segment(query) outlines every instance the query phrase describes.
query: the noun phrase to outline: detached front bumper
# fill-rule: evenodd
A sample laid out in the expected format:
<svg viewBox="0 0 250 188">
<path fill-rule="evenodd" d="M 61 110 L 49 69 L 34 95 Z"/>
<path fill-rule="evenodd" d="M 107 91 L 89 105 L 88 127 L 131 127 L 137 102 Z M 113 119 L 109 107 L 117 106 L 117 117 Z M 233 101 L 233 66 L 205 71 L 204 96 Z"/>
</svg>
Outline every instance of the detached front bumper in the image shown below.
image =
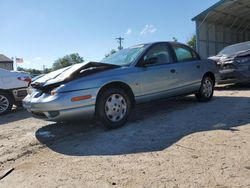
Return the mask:
<svg viewBox="0 0 250 188">
<path fill-rule="evenodd" d="M 237 83 L 241 83 L 250 81 L 250 70 L 239 70 L 236 69 L 232 70 L 223 70 L 219 71 L 220 73 L 220 77 L 221 77 L 218 83 L 218 84 L 222 84 Z"/>
<path fill-rule="evenodd" d="M 23 106 L 30 112 L 31 112 L 34 117 L 51 121 L 61 121 L 73 119 L 84 119 L 93 117 L 95 113 L 95 105 L 98 88 L 93 88 L 95 89 L 91 89 L 75 91 L 60 93 L 54 94 L 56 95 L 52 95 L 45 93 L 40 92 L 42 91 L 37 90 L 33 91 L 30 95 L 26 96 L 23 101 Z M 82 96 L 87 96 L 85 95 L 92 96 L 86 100 L 72 101 L 72 98 Z"/>
</svg>

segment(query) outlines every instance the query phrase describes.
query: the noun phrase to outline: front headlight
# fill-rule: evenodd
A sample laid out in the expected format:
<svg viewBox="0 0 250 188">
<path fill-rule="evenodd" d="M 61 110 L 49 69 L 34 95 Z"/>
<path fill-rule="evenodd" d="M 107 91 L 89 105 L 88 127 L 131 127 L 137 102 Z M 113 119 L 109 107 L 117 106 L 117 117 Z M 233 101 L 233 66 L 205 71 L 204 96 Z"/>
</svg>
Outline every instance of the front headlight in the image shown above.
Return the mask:
<svg viewBox="0 0 250 188">
<path fill-rule="evenodd" d="M 52 95 L 56 95 L 57 93 L 57 89 L 59 88 L 54 88 L 56 89 L 51 90 L 50 94 Z"/>
<path fill-rule="evenodd" d="M 235 61 L 238 63 L 243 63 L 250 62 L 250 55 L 249 57 L 245 57 L 237 58 Z"/>
<path fill-rule="evenodd" d="M 31 95 L 33 91 L 33 89 L 30 85 L 27 90 L 28 95 Z"/>
<path fill-rule="evenodd" d="M 221 65 L 220 69 L 223 70 L 233 70 L 238 68 L 233 64 L 224 64 L 222 65 Z"/>
<path fill-rule="evenodd" d="M 51 95 L 55 95 L 59 93 L 61 91 L 59 91 L 63 86 L 64 88 L 64 84 L 61 85 L 53 88 L 51 88 L 50 93 Z"/>
</svg>

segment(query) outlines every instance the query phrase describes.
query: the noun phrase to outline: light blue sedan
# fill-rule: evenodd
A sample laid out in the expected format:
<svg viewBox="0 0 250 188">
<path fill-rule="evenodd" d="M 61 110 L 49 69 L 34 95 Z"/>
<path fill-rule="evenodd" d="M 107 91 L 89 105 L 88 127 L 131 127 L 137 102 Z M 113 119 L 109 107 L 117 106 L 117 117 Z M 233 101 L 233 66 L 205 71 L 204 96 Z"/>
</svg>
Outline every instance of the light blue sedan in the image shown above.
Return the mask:
<svg viewBox="0 0 250 188">
<path fill-rule="evenodd" d="M 141 103 L 161 98 L 165 98 L 182 95 L 194 94 L 199 101 L 209 101 L 213 96 L 214 86 L 218 78 L 218 70 L 215 62 L 211 60 L 201 60 L 200 56 L 192 49 L 183 44 L 175 42 L 157 42 L 145 44 L 137 45 L 120 51 L 104 59 L 100 62 L 93 62 L 78 64 L 52 72 L 40 78 L 31 84 L 28 95 L 23 102 L 23 106 L 36 117 L 56 122 L 86 118 L 96 117 L 104 124 L 110 128 L 116 128 L 125 124 L 135 104 Z"/>
</svg>

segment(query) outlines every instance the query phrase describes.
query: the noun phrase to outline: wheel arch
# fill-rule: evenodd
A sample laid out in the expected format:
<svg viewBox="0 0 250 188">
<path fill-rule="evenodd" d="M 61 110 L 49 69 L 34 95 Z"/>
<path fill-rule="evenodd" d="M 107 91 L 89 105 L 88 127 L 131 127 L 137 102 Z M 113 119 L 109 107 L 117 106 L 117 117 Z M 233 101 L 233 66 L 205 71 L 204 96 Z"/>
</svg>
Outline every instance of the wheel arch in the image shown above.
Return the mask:
<svg viewBox="0 0 250 188">
<path fill-rule="evenodd" d="M 8 104 L 9 105 L 4 107 L 6 108 L 2 108 L 2 110 L 0 114 L 0 115 L 8 113 L 10 111 L 11 111 L 12 108 L 14 103 L 15 102 L 14 97 L 11 91 L 12 90 L 6 90 L 0 89 L 0 94 L 4 96 L 6 99 L 7 97 Z M 2 105 L 1 107 L 3 107 Z"/>
<path fill-rule="evenodd" d="M 14 97 L 12 92 L 13 91 L 9 90 L 0 89 L 0 93 L 1 92 L 8 94 L 12 99 L 14 102 Z"/>
<path fill-rule="evenodd" d="M 214 86 L 216 83 L 216 79 L 214 73 L 210 72 L 206 72 L 203 76 L 203 78 L 206 76 L 210 77 L 212 79 Z"/>
<path fill-rule="evenodd" d="M 127 84 L 121 81 L 112 81 L 114 82 L 110 82 L 102 86 L 100 90 L 98 92 L 96 99 L 97 102 L 103 92 L 109 89 L 110 88 L 120 88 L 126 91 L 129 95 L 132 101 L 133 106 L 135 103 L 135 97 L 133 92 L 130 86 Z"/>
</svg>

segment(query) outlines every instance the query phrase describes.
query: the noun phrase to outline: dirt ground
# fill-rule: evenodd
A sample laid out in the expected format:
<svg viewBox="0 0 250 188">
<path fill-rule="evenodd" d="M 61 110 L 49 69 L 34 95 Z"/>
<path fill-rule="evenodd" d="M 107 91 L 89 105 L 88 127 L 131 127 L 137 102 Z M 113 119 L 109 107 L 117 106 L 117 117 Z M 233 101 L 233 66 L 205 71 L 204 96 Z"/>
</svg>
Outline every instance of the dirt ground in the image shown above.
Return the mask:
<svg viewBox="0 0 250 188">
<path fill-rule="evenodd" d="M 126 126 L 116 130 L 108 130 L 93 121 L 85 121 L 60 124 L 34 119 L 25 110 L 15 110 L 11 113 L 0 117 L 0 177 L 13 168 L 15 169 L 0 181 L 0 187 L 102 187 L 193 187 L 250 187 L 250 86 L 225 86 L 217 88 L 213 101 L 206 103 L 198 103 L 192 95 L 178 99 L 162 100 L 137 106 L 130 120 Z"/>
</svg>

